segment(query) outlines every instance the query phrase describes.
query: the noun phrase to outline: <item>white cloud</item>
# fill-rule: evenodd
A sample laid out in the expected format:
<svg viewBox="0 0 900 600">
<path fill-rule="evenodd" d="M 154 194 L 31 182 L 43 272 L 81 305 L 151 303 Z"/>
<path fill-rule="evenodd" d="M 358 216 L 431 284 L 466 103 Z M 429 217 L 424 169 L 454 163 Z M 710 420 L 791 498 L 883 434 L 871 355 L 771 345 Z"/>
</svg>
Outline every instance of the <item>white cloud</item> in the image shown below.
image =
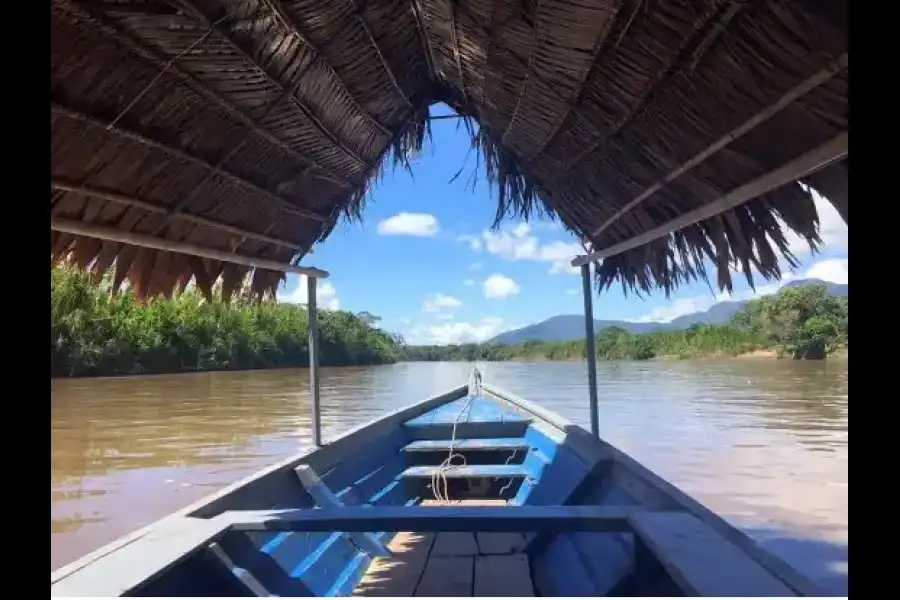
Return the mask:
<svg viewBox="0 0 900 600">
<path fill-rule="evenodd" d="M 425 312 L 439 312 L 444 309 L 457 308 L 462 306 L 462 302 L 453 297 L 438 293 L 424 300 L 422 306 L 422 310 Z"/>
<path fill-rule="evenodd" d="M 467 234 L 464 234 L 457 237 L 457 241 L 467 243 L 473 252 L 480 252 L 482 249 L 482 244 L 480 239 L 476 236 L 471 235 Z"/>
<path fill-rule="evenodd" d="M 411 344 L 433 344 L 438 345 L 472 343 L 482 342 L 493 337 L 502 331 L 504 320 L 498 317 L 488 317 L 474 323 L 462 322 L 445 323 L 428 326 L 421 326 L 413 329 L 408 337 Z"/>
<path fill-rule="evenodd" d="M 578 294 L 579 292 L 579 290 L 575 288 L 566 290 L 566 295 L 571 295 L 573 296 Z"/>
<path fill-rule="evenodd" d="M 714 304 L 721 300 L 711 295 L 709 296 L 702 296 L 677 299 L 669 305 L 657 307 L 653 309 L 648 313 L 634 320 L 634 322 L 668 322 L 680 316 L 693 313 L 707 310 Z"/>
<path fill-rule="evenodd" d="M 531 226 L 524 222 L 520 222 L 511 228 L 503 229 L 497 232 L 483 231 L 480 237 L 467 235 L 460 236 L 459 240 L 467 242 L 473 250 L 484 250 L 505 260 L 542 262 L 550 265 L 549 274 L 569 273 L 577 274 L 579 270 L 569 264 L 573 257 L 584 252 L 579 243 L 558 241 L 543 242 L 532 234 Z"/>
<path fill-rule="evenodd" d="M 393 235 L 423 237 L 434 237 L 439 231 L 439 227 L 437 219 L 434 215 L 423 213 L 415 213 L 401 212 L 377 224 L 377 233 L 380 235 Z"/>
<path fill-rule="evenodd" d="M 480 270 L 484 267 L 482 262 L 474 262 L 470 267 L 471 270 L 476 271 Z"/>
<path fill-rule="evenodd" d="M 493 274 L 484 281 L 483 288 L 485 297 L 491 299 L 502 299 L 517 295 L 521 291 L 521 287 L 513 280 L 501 274 Z"/>
<path fill-rule="evenodd" d="M 323 282 L 320 280 L 317 284 L 316 298 L 318 307 L 333 310 L 339 310 L 339 299 L 334 285 L 328 281 Z M 297 277 L 297 286 L 289 292 L 282 293 L 279 289 L 277 296 L 277 300 L 281 302 L 301 304 L 306 304 L 308 299 L 307 292 L 307 285 L 306 276 L 301 275 Z"/>
<path fill-rule="evenodd" d="M 806 278 L 813 278 L 835 283 L 840 284 L 847 284 L 849 272 L 849 259 L 845 258 L 837 258 L 833 259 L 825 259 L 814 264 L 806 273 Z"/>
<path fill-rule="evenodd" d="M 401 318 L 397 321 L 401 324 L 406 325 L 410 325 L 411 323 L 411 319 L 407 318 Z"/>
<path fill-rule="evenodd" d="M 443 321 L 448 321 L 453 320 L 454 316 L 452 313 L 442 313 L 444 314 L 439 314 L 437 315 L 437 319 Z"/>
<path fill-rule="evenodd" d="M 467 279 L 463 281 L 463 285 L 467 286 L 471 286 L 475 283 L 473 279 Z"/>
</svg>

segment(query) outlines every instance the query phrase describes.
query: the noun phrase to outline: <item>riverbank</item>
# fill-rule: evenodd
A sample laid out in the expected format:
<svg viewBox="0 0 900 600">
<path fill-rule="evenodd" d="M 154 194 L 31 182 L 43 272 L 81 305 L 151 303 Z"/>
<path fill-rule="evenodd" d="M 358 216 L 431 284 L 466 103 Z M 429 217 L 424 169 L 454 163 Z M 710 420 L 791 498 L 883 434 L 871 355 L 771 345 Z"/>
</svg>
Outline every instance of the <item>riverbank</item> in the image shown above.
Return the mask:
<svg viewBox="0 0 900 600">
<path fill-rule="evenodd" d="M 631 333 L 622 327 L 611 327 L 598 332 L 595 344 L 597 360 L 656 360 L 730 358 L 776 358 L 821 359 L 842 353 L 846 356 L 848 345 L 848 298 L 830 294 L 824 284 L 782 288 L 777 294 L 751 300 L 725 324 L 697 324 L 682 330 L 660 330 L 647 333 Z M 443 346 L 410 346 L 403 349 L 403 359 L 410 361 L 582 361 L 586 355 L 584 339 L 561 341 L 526 341 L 516 344 L 470 344 Z"/>
<path fill-rule="evenodd" d="M 58 267 L 51 269 L 51 377 L 90 377 L 287 368 L 308 366 L 308 326 L 305 306 L 268 301 L 258 302 L 237 298 L 226 304 L 218 301 L 208 302 L 199 294 L 189 290 L 171 299 L 158 299 L 142 304 L 127 290 L 111 298 L 109 280 L 95 285 L 84 272 L 70 268 Z M 670 360 L 724 358 L 823 358 L 847 351 L 847 298 L 830 295 L 824 286 L 785 288 L 777 294 L 752 301 L 727 324 L 692 326 L 686 329 L 634 334 L 617 327 L 598 332 L 595 347 L 598 360 Z M 386 364 L 401 361 L 583 361 L 585 356 L 584 340 L 547 342 L 529 341 L 514 345 L 474 344 L 443 346 L 406 346 L 401 337 L 378 328 L 379 319 L 371 314 L 319 309 L 321 366 L 348 366 Z"/>
<path fill-rule="evenodd" d="M 410 347 L 405 349 L 402 360 L 409 362 L 474 361 L 503 362 L 530 362 L 534 363 L 553 362 L 581 362 L 585 360 L 584 346 L 583 342 L 571 342 L 576 347 L 564 352 L 551 348 L 545 349 L 543 354 L 539 353 L 538 345 L 533 345 L 529 352 L 519 353 L 514 350 L 510 352 L 477 348 L 472 350 L 459 346 Z M 638 355 L 606 354 L 602 355 L 598 353 L 597 359 L 601 361 L 622 360 L 670 361 L 693 360 L 789 360 L 795 358 L 772 347 L 759 346 L 735 351 L 712 349 L 703 351 L 697 350 L 679 353 L 657 354 L 653 351 L 649 357 L 647 350 Z M 841 360 L 848 360 L 848 348 L 844 347 L 828 354 L 826 358 Z M 497 358 L 497 354 L 502 354 L 504 358 Z"/>
<path fill-rule="evenodd" d="M 111 298 L 108 281 L 95 286 L 82 271 L 65 267 L 51 269 L 51 377 L 89 377 L 264 369 L 308 366 L 309 359 L 306 306 L 282 303 L 233 300 L 229 305 L 218 302 L 209 303 L 198 293 L 187 291 L 171 299 L 156 299 L 141 305 L 128 289 Z M 369 315 L 319 309 L 320 364 L 324 366 L 374 365 L 396 362 L 400 356 L 400 345 L 395 337 L 377 327 L 378 318 Z"/>
</svg>

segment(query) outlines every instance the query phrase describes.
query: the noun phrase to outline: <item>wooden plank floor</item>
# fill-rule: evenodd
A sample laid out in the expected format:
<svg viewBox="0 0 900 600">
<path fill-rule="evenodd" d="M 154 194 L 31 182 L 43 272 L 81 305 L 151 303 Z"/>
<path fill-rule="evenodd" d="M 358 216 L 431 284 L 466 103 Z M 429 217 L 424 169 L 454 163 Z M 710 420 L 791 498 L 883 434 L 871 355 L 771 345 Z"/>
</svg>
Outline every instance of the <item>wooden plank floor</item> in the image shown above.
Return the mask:
<svg viewBox="0 0 900 600">
<path fill-rule="evenodd" d="M 421 533 L 400 532 L 388 546 L 394 556 L 374 560 L 354 591 L 353 596 L 484 597 L 533 597 L 534 593 L 527 556 L 523 553 L 525 538 L 520 533 L 468 532 Z M 451 505 L 506 505 L 504 500 L 457 501 Z M 425 500 L 422 506 L 442 506 L 439 501 Z"/>
</svg>

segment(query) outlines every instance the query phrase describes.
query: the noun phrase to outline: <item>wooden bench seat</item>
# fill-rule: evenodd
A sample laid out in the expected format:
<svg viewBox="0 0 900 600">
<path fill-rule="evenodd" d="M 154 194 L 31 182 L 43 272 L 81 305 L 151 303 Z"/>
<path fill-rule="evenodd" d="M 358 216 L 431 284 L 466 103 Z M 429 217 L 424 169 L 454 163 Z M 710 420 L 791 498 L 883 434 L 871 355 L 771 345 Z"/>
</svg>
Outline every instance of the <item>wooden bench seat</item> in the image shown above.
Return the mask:
<svg viewBox="0 0 900 600">
<path fill-rule="evenodd" d="M 693 515 L 683 512 L 648 512 L 630 517 L 634 533 L 656 558 L 667 574 L 686 596 L 711 596 L 715 597 L 746 596 L 783 597 L 796 596 L 795 592 L 743 551 Z"/>
</svg>

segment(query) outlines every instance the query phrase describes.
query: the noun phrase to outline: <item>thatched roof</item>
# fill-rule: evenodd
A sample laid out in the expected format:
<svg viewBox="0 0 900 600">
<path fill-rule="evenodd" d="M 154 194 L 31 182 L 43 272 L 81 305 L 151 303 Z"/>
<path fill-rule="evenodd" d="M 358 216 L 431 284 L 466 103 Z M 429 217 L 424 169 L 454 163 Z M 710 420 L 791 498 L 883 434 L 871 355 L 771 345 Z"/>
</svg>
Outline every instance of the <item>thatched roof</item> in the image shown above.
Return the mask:
<svg viewBox="0 0 900 600">
<path fill-rule="evenodd" d="M 140 295 L 166 294 L 194 278 L 202 289 L 221 275 L 228 290 L 237 286 L 249 267 L 67 233 L 94 226 L 279 262 L 298 261 L 343 218 L 360 216 L 372 181 L 387 167 L 405 163 L 424 143 L 432 103 L 444 102 L 471 121 L 469 130 L 498 193 L 498 218 L 548 210 L 593 250 L 614 246 L 711 203 L 848 131 L 847 2 L 840 0 L 751 1 L 731 0 L 51 0 L 51 212 L 51 254 L 103 272 L 114 264 L 118 284 L 128 278 Z M 602 261 L 597 275 L 600 286 L 620 278 L 629 289 L 671 288 L 703 273 L 703 260 L 714 260 L 719 287 L 730 288 L 729 264 L 777 277 L 779 254 L 789 258 L 780 221 L 816 245 L 817 215 L 809 193 L 793 184 L 778 187 L 723 213 Z M 828 197 L 847 219 L 847 160 L 799 178 Z M 283 273 L 256 268 L 253 289 L 273 292 Z"/>
</svg>

